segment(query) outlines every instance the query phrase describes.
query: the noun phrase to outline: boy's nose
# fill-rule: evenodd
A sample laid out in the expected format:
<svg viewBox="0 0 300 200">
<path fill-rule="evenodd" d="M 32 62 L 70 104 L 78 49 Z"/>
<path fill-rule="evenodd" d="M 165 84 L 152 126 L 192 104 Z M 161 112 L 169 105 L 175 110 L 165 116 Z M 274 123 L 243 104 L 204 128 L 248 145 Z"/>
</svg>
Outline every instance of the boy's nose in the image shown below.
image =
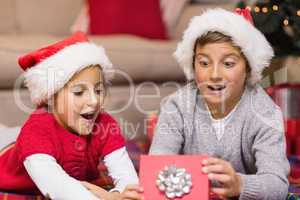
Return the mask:
<svg viewBox="0 0 300 200">
<path fill-rule="evenodd" d="M 222 78 L 220 70 L 218 67 L 219 66 L 214 66 L 212 69 L 211 73 L 210 74 L 210 80 L 215 82 L 218 81 L 222 80 Z"/>
</svg>

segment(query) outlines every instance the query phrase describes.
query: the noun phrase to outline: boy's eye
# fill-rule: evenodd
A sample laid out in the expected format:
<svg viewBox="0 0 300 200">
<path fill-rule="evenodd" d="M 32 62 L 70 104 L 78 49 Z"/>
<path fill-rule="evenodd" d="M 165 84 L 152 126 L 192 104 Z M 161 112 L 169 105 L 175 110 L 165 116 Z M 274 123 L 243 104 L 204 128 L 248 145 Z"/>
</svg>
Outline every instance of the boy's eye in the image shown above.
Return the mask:
<svg viewBox="0 0 300 200">
<path fill-rule="evenodd" d="M 224 64 L 226 68 L 230 68 L 234 66 L 235 66 L 235 62 L 224 62 Z"/>
<path fill-rule="evenodd" d="M 207 61 L 199 60 L 198 62 L 201 67 L 207 67 L 209 64 Z"/>
</svg>

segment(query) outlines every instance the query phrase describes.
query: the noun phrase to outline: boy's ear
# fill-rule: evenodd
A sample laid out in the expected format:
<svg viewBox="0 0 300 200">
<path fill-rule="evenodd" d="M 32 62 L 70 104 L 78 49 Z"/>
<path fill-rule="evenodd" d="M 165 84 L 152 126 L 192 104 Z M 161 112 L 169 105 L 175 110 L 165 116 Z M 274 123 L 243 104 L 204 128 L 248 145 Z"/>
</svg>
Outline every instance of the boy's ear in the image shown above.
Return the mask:
<svg viewBox="0 0 300 200">
<path fill-rule="evenodd" d="M 247 67 L 246 74 L 245 83 L 249 82 L 249 80 L 251 76 L 251 70 L 248 68 Z"/>
</svg>

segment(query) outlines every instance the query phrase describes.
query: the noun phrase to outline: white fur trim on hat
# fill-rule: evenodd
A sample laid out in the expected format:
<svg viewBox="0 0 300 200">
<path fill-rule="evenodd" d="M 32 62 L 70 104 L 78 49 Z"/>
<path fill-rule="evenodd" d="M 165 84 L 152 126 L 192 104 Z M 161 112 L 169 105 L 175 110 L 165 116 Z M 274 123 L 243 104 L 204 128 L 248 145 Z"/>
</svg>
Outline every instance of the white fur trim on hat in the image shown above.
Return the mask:
<svg viewBox="0 0 300 200">
<path fill-rule="evenodd" d="M 101 66 L 104 73 L 105 81 L 109 81 L 113 75 L 113 66 L 111 62 L 108 58 L 103 47 L 87 42 L 83 42 L 68 46 L 29 69 L 25 73 L 25 83 L 28 88 L 30 92 L 31 98 L 34 104 L 39 105 L 46 102 L 50 97 L 62 88 L 72 78 L 74 74 L 89 66 L 98 64 Z"/>
<path fill-rule="evenodd" d="M 214 31 L 222 33 L 225 35 L 230 36 L 235 44 L 240 47 L 248 62 L 251 68 L 251 75 L 249 78 L 249 83 L 253 85 L 257 83 L 261 80 L 262 75 L 261 75 L 264 68 L 269 66 L 272 58 L 274 55 L 273 49 L 262 33 L 243 17 L 237 14 L 220 8 L 208 10 L 201 15 L 192 18 L 187 29 L 185 30 L 182 41 L 178 45 L 176 51 L 174 52 L 174 56 L 183 70 L 188 80 L 194 80 L 194 72 L 192 64 L 193 62 L 194 46 L 197 38 L 206 34 L 210 31 Z"/>
</svg>

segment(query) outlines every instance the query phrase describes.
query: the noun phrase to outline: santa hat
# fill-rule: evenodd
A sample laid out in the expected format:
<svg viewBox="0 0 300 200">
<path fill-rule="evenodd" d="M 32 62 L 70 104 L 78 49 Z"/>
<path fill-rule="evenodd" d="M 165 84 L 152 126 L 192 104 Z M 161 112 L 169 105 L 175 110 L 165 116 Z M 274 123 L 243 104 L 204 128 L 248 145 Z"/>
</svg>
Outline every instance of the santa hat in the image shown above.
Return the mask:
<svg viewBox="0 0 300 200">
<path fill-rule="evenodd" d="M 91 65 L 101 65 L 104 75 L 105 81 L 109 81 L 113 75 L 113 68 L 112 64 L 105 53 L 104 48 L 89 42 L 85 34 L 81 32 L 77 32 L 69 38 L 49 46 L 37 50 L 19 58 L 19 64 L 24 71 L 25 69 L 25 83 L 30 92 L 31 98 L 34 104 L 39 105 L 46 102 L 54 94 L 62 88 L 72 78 L 74 74 Z"/>
<path fill-rule="evenodd" d="M 219 32 L 232 38 L 234 44 L 240 47 L 250 66 L 251 70 L 251 74 L 248 81 L 253 85 L 259 82 L 262 77 L 262 72 L 264 68 L 269 66 L 274 53 L 272 47 L 261 32 L 253 26 L 253 23 L 249 9 L 237 9 L 235 13 L 218 8 L 208 10 L 201 15 L 193 17 L 190 22 L 188 27 L 184 33 L 182 41 L 178 45 L 174 55 L 185 74 L 188 80 L 194 80 L 194 75 L 193 64 L 194 46 L 197 38 L 203 36 L 209 32 Z"/>
</svg>

